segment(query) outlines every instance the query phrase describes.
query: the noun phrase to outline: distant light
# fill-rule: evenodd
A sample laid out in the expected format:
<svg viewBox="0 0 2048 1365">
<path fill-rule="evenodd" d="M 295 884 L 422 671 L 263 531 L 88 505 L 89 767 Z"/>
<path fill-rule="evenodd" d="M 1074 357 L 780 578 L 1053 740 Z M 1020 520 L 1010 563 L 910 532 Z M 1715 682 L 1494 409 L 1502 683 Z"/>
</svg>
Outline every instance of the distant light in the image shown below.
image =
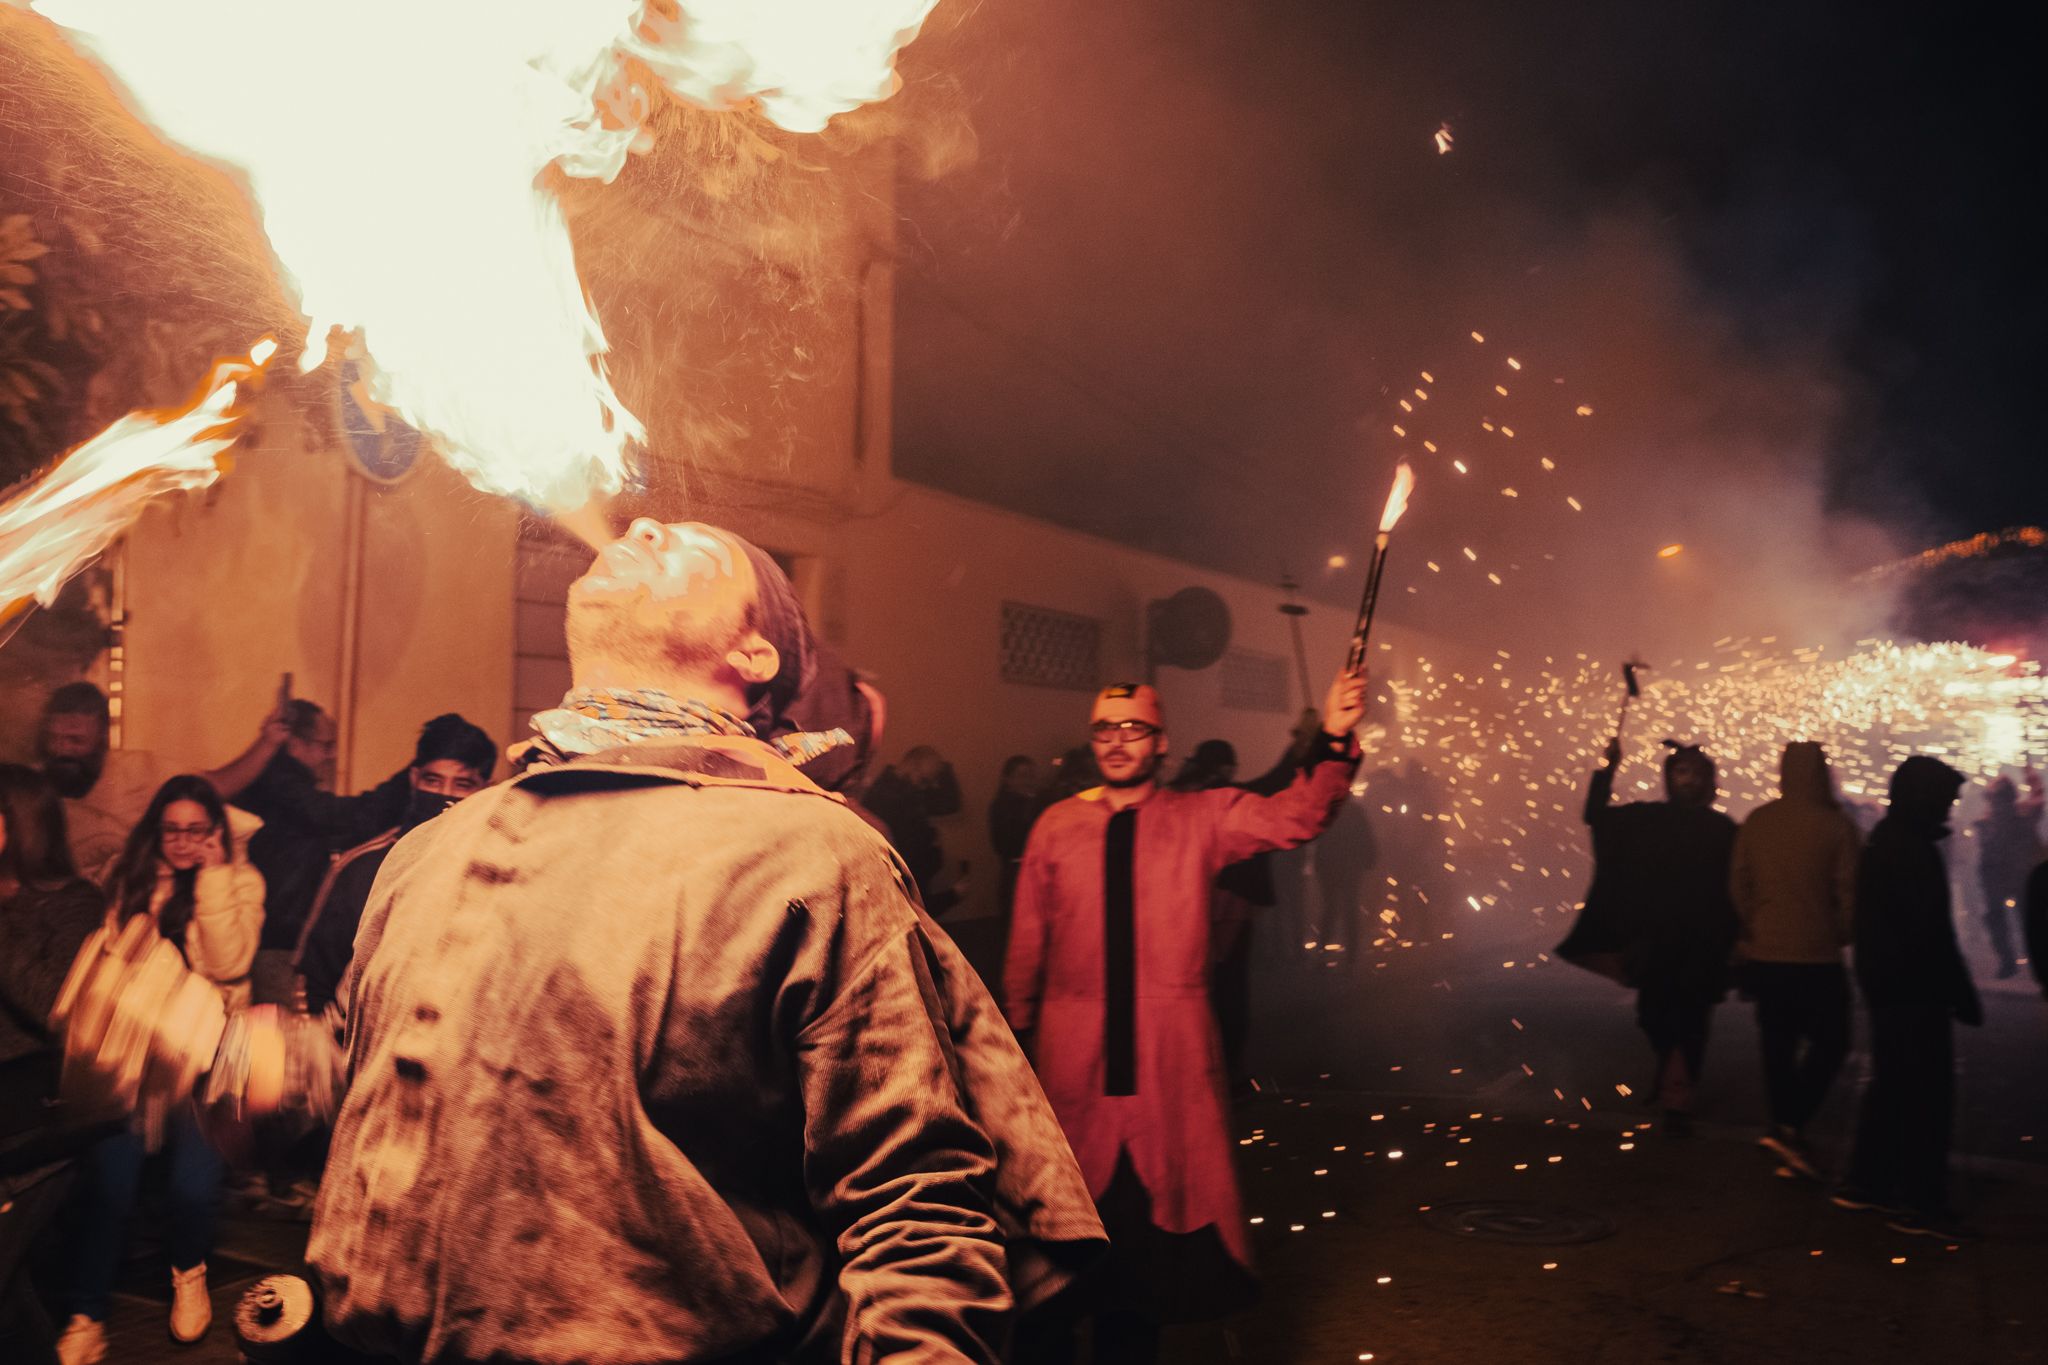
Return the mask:
<svg viewBox="0 0 2048 1365">
<path fill-rule="evenodd" d="M 1684 549 L 1683 544 L 1671 544 L 1660 549 L 1657 553 L 1658 557 L 1664 559 L 1676 558 Z"/>
<path fill-rule="evenodd" d="M 1327 561 L 1327 567 L 1332 570 L 1339 570 L 1345 568 L 1348 564 L 1348 557 L 1342 554 L 1330 555 Z"/>
</svg>

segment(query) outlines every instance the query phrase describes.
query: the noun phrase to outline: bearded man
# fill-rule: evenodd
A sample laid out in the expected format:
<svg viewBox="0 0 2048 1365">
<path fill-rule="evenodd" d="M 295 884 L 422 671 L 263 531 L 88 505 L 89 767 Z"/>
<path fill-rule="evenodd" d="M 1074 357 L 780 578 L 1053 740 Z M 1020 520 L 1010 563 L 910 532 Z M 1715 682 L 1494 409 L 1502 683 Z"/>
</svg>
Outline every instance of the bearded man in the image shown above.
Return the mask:
<svg viewBox="0 0 2048 1365">
<path fill-rule="evenodd" d="M 882 837 L 790 764 L 846 739 L 794 733 L 766 743 L 816 669 L 791 585 L 764 552 L 721 530 L 641 519 L 570 590 L 567 633 L 574 685 L 560 708 L 538 715 L 522 776 L 462 801 L 397 842 L 373 886 L 344 984 L 325 1020 L 299 1023 L 259 1009 L 227 1025 L 201 1096 L 261 1112 L 280 1098 L 338 1116 L 306 1256 L 322 1291 L 325 1324 L 346 1346 L 405 1361 L 617 1365 L 659 1362 L 974 1361 L 999 1359 L 1025 1250 L 1067 1233 L 1084 1249 L 1101 1235 L 1043 1096 L 1030 1081 L 968 1091 L 990 1066 L 992 1007 L 976 1009 Z M 1077 1202 L 1082 1216 L 1053 1227 L 1041 1215 Z"/>
<path fill-rule="evenodd" d="M 1093 755 L 1105 785 L 1050 806 L 1030 834 L 1019 878 L 1004 977 L 1006 1011 L 1019 1034 L 1032 1036 L 1032 1056 L 1111 1235 L 1111 1256 L 1098 1285 L 1094 1360 L 1156 1360 L 1162 1323 L 1220 1316 L 1251 1298 L 1250 1251 L 1232 1165 L 1227 1074 L 1209 990 L 1211 886 L 1221 868 L 1259 853 L 1303 844 L 1327 828 L 1348 795 L 1360 754 L 1353 732 L 1362 715 L 1365 677 L 1346 672 L 1332 682 L 1320 728 L 1290 785 L 1270 797 L 1233 787 L 1178 792 L 1159 783 L 1169 738 L 1159 696 L 1149 684 L 1113 685 L 1096 698 L 1089 726 Z M 1032 1346 L 1039 1359 L 1071 1359 L 1071 1343 L 1055 1339 Z"/>
</svg>

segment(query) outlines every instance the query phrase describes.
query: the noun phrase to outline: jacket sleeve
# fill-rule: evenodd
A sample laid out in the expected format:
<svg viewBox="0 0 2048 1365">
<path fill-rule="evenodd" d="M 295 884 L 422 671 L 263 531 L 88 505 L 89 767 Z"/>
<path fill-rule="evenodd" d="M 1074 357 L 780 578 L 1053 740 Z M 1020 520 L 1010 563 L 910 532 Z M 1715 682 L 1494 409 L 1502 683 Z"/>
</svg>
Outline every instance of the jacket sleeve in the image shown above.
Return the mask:
<svg viewBox="0 0 2048 1365">
<path fill-rule="evenodd" d="M 1844 816 L 1832 870 L 1833 918 L 1838 944 L 1847 946 L 1853 943 L 1857 873 L 1861 844 L 1860 838 L 1853 822 Z"/>
<path fill-rule="evenodd" d="M 0 1010 L 15 1027 L 45 1041 L 52 1036 L 47 1020 L 63 985 L 85 941 L 104 920 L 104 903 L 89 883 L 79 881 L 37 900 L 33 917 L 25 908 L 33 893 L 23 893 L 19 902 L 0 907 L 0 912 L 15 917 L 14 931 L 0 956 Z"/>
<path fill-rule="evenodd" d="M 1296 847 L 1319 836 L 1332 824 L 1350 793 L 1351 781 L 1361 756 L 1355 738 L 1321 735 L 1311 748 L 1302 768 L 1284 790 L 1266 797 L 1239 788 L 1220 788 L 1203 795 L 1218 808 L 1212 836 L 1219 864 L 1230 864 L 1266 851 Z"/>
<path fill-rule="evenodd" d="M 310 780 L 293 784 L 289 791 L 278 791 L 278 799 L 294 806 L 300 819 L 317 829 L 330 848 L 339 852 L 367 841 L 403 822 L 411 788 L 409 770 L 401 768 L 374 788 L 351 797 L 320 791 Z"/>
<path fill-rule="evenodd" d="M 1021 1032 L 1034 1028 L 1044 983 L 1049 918 L 1052 907 L 1052 869 L 1047 822 L 1041 820 L 1030 833 L 1015 889 L 1010 930 L 1003 971 L 1003 1009 L 1012 1029 Z"/>
<path fill-rule="evenodd" d="M 893 934 L 839 979 L 829 1004 L 797 1034 L 795 1055 L 805 1115 L 805 1180 L 811 1201 L 836 1238 L 847 1318 L 841 1358 L 848 1365 L 896 1361 L 998 1362 L 1011 1304 L 1004 1249 L 989 1197 L 996 1165 L 992 1143 L 968 1112 L 943 1022 L 943 1011 L 913 922 Z"/>
<path fill-rule="evenodd" d="M 1751 941 L 1756 899 L 1755 870 L 1752 864 L 1754 841 L 1750 826 L 1746 824 L 1737 829 L 1730 866 L 1729 891 L 1737 922 L 1737 943 L 1739 950 Z M 1852 864 L 1850 871 L 1852 879 L 1855 871 Z"/>
<path fill-rule="evenodd" d="M 1600 816 L 1608 810 L 1611 804 L 1613 787 L 1616 779 L 1616 770 L 1612 767 L 1604 766 L 1595 770 L 1590 779 L 1582 814 L 1583 822 L 1590 826 L 1596 824 Z"/>
<path fill-rule="evenodd" d="M 249 974 L 261 933 L 264 915 L 265 884 L 261 874 L 248 864 L 232 862 L 203 869 L 196 878 L 194 913 L 187 936 L 187 956 L 206 977 L 221 983 L 237 981 Z"/>
</svg>

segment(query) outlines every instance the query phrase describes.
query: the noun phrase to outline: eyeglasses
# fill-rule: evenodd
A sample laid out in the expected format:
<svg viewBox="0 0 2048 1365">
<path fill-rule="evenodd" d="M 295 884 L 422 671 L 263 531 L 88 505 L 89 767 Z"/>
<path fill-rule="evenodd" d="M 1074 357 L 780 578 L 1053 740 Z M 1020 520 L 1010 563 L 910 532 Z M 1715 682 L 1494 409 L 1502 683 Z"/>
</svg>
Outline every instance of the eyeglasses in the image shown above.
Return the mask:
<svg viewBox="0 0 2048 1365">
<path fill-rule="evenodd" d="M 1160 733 L 1160 727 L 1136 720 L 1111 721 L 1105 720 L 1092 723 L 1090 730 L 1093 742 L 1104 745 L 1135 744 L 1151 738 Z"/>
<path fill-rule="evenodd" d="M 176 841 L 202 841 L 212 836 L 215 832 L 215 827 L 211 825 L 177 825 L 165 824 L 160 827 L 160 836 L 163 842 L 168 843 Z"/>
</svg>

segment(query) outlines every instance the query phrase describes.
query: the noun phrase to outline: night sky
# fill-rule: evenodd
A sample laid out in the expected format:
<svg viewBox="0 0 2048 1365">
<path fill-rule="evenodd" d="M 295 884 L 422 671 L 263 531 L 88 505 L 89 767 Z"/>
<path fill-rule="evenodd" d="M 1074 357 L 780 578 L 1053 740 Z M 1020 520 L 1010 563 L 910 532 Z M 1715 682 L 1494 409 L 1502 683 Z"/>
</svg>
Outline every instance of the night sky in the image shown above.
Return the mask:
<svg viewBox="0 0 2048 1365">
<path fill-rule="evenodd" d="M 1594 637 L 1637 638 L 1679 613 L 1697 629 L 1809 629 L 1847 573 L 1953 535 L 2041 519 L 2048 492 L 2030 413 L 2036 282 L 2017 185 L 2034 158 L 2021 33 L 1841 5 L 1245 5 L 1224 0 L 990 1 L 912 48 L 910 70 L 941 66 L 964 85 L 981 152 L 972 167 L 900 191 L 897 467 L 906 476 L 1265 582 L 1287 568 L 1332 602 L 1356 591 L 1328 556 L 1358 557 L 1397 452 L 1417 457 L 1424 484 L 1404 552 L 1440 562 L 1470 545 L 1503 582 L 1424 580 L 1395 610 L 1444 629 L 1490 630 L 1542 604 Z M 1415 421 L 1393 407 L 1417 386 L 1429 393 Z M 1657 569 L 1654 549 L 1682 541 L 1686 554 Z M 1455 146 L 1439 156 L 1431 135 L 1448 123 Z"/>
</svg>

